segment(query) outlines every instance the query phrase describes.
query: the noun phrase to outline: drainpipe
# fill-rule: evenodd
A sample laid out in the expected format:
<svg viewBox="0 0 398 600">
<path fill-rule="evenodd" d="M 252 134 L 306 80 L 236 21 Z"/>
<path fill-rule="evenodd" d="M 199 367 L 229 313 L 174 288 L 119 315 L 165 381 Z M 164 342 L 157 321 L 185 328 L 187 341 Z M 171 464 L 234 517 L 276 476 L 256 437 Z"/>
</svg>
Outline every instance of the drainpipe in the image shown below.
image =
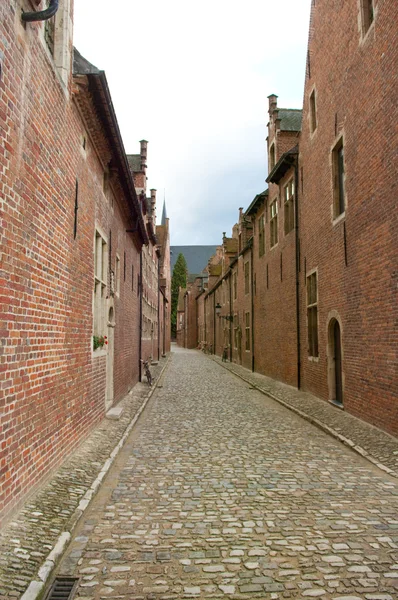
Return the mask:
<svg viewBox="0 0 398 600">
<path fill-rule="evenodd" d="M 299 227 L 298 195 L 299 194 L 298 159 L 297 156 L 295 163 L 295 232 L 296 276 L 296 324 L 297 346 L 297 388 L 301 389 L 301 355 L 300 332 L 300 279 L 299 275 L 300 267 L 300 250 Z"/>
<path fill-rule="evenodd" d="M 139 302 L 139 381 L 142 382 L 142 365 L 141 361 L 142 357 L 142 303 L 143 287 L 142 278 L 143 268 L 142 251 L 141 247 L 140 258 L 140 288 L 139 293 L 140 291 Z"/>
<path fill-rule="evenodd" d="M 213 341 L 214 339 L 213 348 L 213 354 L 217 355 L 216 354 L 216 309 L 215 311 L 216 302 L 215 291 L 213 294 Z"/>
<path fill-rule="evenodd" d="M 255 368 L 254 345 L 254 261 L 253 240 L 252 238 L 251 253 L 251 329 L 252 333 L 251 338 L 251 349 L 252 357 L 251 364 L 252 372 L 254 372 Z"/>
<path fill-rule="evenodd" d="M 51 0 L 49 5 L 47 9 L 41 11 L 31 12 L 24 12 L 21 17 L 24 22 L 29 22 L 42 21 L 47 20 L 54 16 L 58 10 L 59 6 L 59 0 Z"/>
<path fill-rule="evenodd" d="M 158 259 L 158 305 L 157 310 L 158 330 L 158 336 L 157 334 L 158 342 L 158 361 L 160 361 L 160 288 L 159 284 L 160 278 L 160 264 L 159 257 L 157 257 Z"/>
<path fill-rule="evenodd" d="M 230 271 L 229 274 L 229 310 L 229 314 L 231 318 L 232 316 L 232 320 L 229 321 L 230 325 L 229 334 L 229 347 L 230 361 L 232 364 L 232 346 L 233 324 L 233 313 L 232 306 L 233 308 L 232 301 L 232 271 Z"/>
</svg>

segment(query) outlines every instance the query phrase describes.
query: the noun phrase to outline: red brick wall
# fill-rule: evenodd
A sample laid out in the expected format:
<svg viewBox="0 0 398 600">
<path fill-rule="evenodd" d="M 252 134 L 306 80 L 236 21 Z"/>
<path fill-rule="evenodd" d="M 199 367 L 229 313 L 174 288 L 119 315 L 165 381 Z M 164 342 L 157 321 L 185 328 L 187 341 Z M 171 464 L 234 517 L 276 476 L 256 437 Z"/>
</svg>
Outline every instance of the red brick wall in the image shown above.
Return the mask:
<svg viewBox="0 0 398 600">
<path fill-rule="evenodd" d="M 318 268 L 319 320 L 319 360 L 309 360 L 307 352 L 307 327 L 302 328 L 303 387 L 326 399 L 331 398 L 328 383 L 328 324 L 331 316 L 337 316 L 342 327 L 344 405 L 347 410 L 393 433 L 398 433 L 398 376 L 397 281 L 398 225 L 396 205 L 397 191 L 397 171 L 398 121 L 396 72 L 398 61 L 398 3 L 394 0 L 375 0 L 375 20 L 366 37 L 362 38 L 357 0 L 342 3 L 335 1 L 316 3 L 312 10 L 312 25 L 309 50 L 310 62 L 305 86 L 303 128 L 300 146 L 300 161 L 303 174 L 303 192 L 301 196 L 301 247 L 302 253 L 301 321 L 306 324 L 304 272 Z M 331 149 L 340 134 L 344 135 L 346 208 L 345 217 L 333 225 Z M 314 87 L 316 91 L 318 127 L 311 135 L 309 124 L 309 96 Z M 347 266 L 345 260 L 345 234 Z"/>
<path fill-rule="evenodd" d="M 102 168 L 73 101 L 65 92 L 39 36 L 43 24 L 27 25 L 24 31 L 20 24 L 19 8 L 15 14 L 9 2 L 0 5 L 0 49 L 4 56 L 0 89 L 0 119 L 2 180 L 0 191 L 1 298 L 0 303 L 1 335 L 0 358 L 0 513 L 2 517 L 55 466 L 60 463 L 100 420 L 105 414 L 105 356 L 92 356 L 93 306 L 93 257 L 95 220 L 101 224 L 107 237 L 111 228 L 114 245 L 121 255 L 122 278 L 124 250 L 127 255 L 127 281 L 122 281 L 120 298 L 115 299 L 116 328 L 115 375 L 115 399 L 121 398 L 137 379 L 137 353 L 138 335 L 136 313 L 137 297 L 129 291 L 132 262 L 139 273 L 137 249 L 125 233 L 126 223 L 115 201 L 114 209 L 102 193 Z M 79 182 L 79 204 L 76 240 L 73 236 L 76 177 Z M 86 136 L 86 152 L 82 146 L 82 137 Z"/>
</svg>

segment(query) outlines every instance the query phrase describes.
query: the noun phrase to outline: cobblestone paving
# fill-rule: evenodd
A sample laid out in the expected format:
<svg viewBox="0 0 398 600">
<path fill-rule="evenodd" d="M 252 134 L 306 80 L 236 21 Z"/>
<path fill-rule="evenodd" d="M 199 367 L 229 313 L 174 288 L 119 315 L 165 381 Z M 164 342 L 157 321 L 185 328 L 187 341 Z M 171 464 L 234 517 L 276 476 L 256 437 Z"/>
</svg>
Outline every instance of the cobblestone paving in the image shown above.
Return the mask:
<svg viewBox="0 0 398 600">
<path fill-rule="evenodd" d="M 324 426 L 332 428 L 336 433 L 351 441 L 354 445 L 362 449 L 377 462 L 394 471 L 395 476 L 398 477 L 398 439 L 373 426 L 318 398 L 312 394 L 300 391 L 292 387 L 257 373 L 253 373 L 241 366 L 233 363 L 225 362 L 213 355 L 211 359 L 249 382 L 255 386 L 291 407 L 300 411 L 305 414 L 312 420 L 316 420 Z"/>
<path fill-rule="evenodd" d="M 81 523 L 60 569 L 60 574 L 79 577 L 78 598 L 84 600 L 113 598 L 135 600 L 174 600 L 187 598 L 242 599 L 317 598 L 339 600 L 392 600 L 398 597 L 398 487 L 397 482 L 329 436 L 236 378 L 199 353 L 181 350 L 173 354 L 161 388 L 156 392 L 137 427 L 130 436 L 96 498 Z"/>
<path fill-rule="evenodd" d="M 65 531 L 71 531 L 79 514 L 77 508 L 80 501 L 88 490 L 133 418 L 137 413 L 147 397 L 149 390 L 147 383 L 136 385 L 119 405 L 125 408 L 119 421 L 103 420 L 87 439 L 59 469 L 54 473 L 53 477 L 32 496 L 6 526 L 2 527 L 0 534 L 0 600 L 12 598 L 20 598 L 54 546 L 61 533 Z M 159 365 L 150 369 L 156 379 L 166 362 L 163 358 Z"/>
</svg>

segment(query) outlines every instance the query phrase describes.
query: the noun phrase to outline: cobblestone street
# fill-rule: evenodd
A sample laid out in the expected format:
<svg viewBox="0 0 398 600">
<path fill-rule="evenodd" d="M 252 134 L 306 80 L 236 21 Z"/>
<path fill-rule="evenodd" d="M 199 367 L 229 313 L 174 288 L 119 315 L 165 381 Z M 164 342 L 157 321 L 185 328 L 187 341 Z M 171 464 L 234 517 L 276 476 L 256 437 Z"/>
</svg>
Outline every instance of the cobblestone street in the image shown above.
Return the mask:
<svg viewBox="0 0 398 600">
<path fill-rule="evenodd" d="M 258 392 L 198 352 L 176 349 L 165 375 L 142 417 L 114 464 L 100 491 L 82 520 L 59 570 L 59 574 L 80 577 L 78 595 L 79 599 L 120 598 L 137 599 L 224 598 L 301 598 L 391 600 L 398 595 L 398 486 L 394 480 L 332 438 Z"/>
</svg>

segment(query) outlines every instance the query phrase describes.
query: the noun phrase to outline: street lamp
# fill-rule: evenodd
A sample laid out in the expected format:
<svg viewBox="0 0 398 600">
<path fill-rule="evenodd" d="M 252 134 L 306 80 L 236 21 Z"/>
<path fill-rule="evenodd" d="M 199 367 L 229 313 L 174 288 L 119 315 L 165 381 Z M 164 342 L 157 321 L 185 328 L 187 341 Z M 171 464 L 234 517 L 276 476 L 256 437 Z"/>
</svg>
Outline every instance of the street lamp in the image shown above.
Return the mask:
<svg viewBox="0 0 398 600">
<path fill-rule="evenodd" d="M 222 308 L 220 304 L 218 302 L 215 307 L 216 315 L 228 321 L 233 322 L 233 315 L 221 315 L 221 312 Z"/>
</svg>

